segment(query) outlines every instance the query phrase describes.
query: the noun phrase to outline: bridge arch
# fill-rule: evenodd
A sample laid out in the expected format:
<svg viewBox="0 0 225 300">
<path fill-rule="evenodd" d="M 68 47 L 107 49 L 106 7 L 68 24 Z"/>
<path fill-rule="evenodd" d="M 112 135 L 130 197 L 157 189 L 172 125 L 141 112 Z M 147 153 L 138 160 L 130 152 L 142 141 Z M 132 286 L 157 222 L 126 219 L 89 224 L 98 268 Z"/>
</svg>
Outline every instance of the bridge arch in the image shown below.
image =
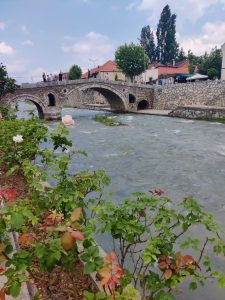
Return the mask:
<svg viewBox="0 0 225 300">
<path fill-rule="evenodd" d="M 135 103 L 136 99 L 134 95 L 133 94 L 129 94 L 129 103 Z"/>
<path fill-rule="evenodd" d="M 17 103 L 21 101 L 21 102 L 28 101 L 32 102 L 36 107 L 38 112 L 38 114 L 40 119 L 44 119 L 45 111 L 45 106 L 41 100 L 37 97 L 32 95 L 26 94 L 20 94 L 22 95 L 18 95 L 8 100 L 8 103 Z"/>
<path fill-rule="evenodd" d="M 81 91 L 83 91 L 89 89 L 96 91 L 100 93 L 105 97 L 109 104 L 112 111 L 119 112 L 124 112 L 128 111 L 128 107 L 127 100 L 124 94 L 122 93 L 117 89 L 113 87 L 106 84 L 104 84 L 90 83 L 85 85 L 77 88 Z"/>
<path fill-rule="evenodd" d="M 146 100 L 142 100 L 140 101 L 139 101 L 137 106 L 137 110 L 142 110 L 149 109 L 150 105 L 148 101 Z"/>
<path fill-rule="evenodd" d="M 48 93 L 48 106 L 55 106 L 56 104 L 55 95 L 52 93 Z"/>
</svg>

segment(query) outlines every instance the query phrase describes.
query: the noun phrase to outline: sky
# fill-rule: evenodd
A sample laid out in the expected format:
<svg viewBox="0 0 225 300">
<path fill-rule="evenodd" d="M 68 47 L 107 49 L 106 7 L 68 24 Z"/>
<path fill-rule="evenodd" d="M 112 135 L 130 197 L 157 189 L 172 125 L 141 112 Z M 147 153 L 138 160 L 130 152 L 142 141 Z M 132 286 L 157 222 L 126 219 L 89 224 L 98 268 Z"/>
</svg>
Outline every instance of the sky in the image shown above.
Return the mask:
<svg viewBox="0 0 225 300">
<path fill-rule="evenodd" d="M 60 71 L 68 71 L 73 64 L 79 65 L 83 71 L 102 64 L 109 59 L 113 60 L 115 51 L 121 44 L 134 42 L 138 43 L 142 26 L 149 25 L 155 32 L 162 8 L 168 3 L 172 12 L 177 15 L 177 40 L 184 51 L 192 50 L 196 55 L 200 55 L 216 46 L 220 47 L 225 41 L 225 0 L 103 0 L 0 0 L 0 61 L 5 65 L 10 76 L 16 79 L 18 83 L 25 82 L 36 82 L 41 80 L 42 72 L 56 74 Z"/>
</svg>

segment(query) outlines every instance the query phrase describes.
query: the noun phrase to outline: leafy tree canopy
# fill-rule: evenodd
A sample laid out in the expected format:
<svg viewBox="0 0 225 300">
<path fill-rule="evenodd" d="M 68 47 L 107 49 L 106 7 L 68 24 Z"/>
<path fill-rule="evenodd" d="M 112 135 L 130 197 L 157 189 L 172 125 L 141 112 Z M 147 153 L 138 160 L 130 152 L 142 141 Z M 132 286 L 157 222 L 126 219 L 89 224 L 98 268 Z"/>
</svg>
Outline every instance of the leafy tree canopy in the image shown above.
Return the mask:
<svg viewBox="0 0 225 300">
<path fill-rule="evenodd" d="M 217 72 L 218 73 L 217 76 L 221 77 L 222 58 L 222 53 L 221 49 L 217 49 L 217 47 L 214 47 L 209 54 L 207 53 L 206 52 L 204 56 L 202 56 L 202 61 L 199 68 L 201 73 L 203 74 L 207 74 L 209 69 L 210 69 L 214 68 Z"/>
<path fill-rule="evenodd" d="M 70 69 L 69 71 L 68 78 L 70 80 L 75 80 L 80 78 L 82 74 L 82 72 L 81 68 L 77 65 L 73 65 Z"/>
<path fill-rule="evenodd" d="M 218 77 L 218 71 L 214 68 L 210 68 L 209 70 L 208 68 L 207 75 L 208 75 L 210 79 L 214 79 L 214 78 Z"/>
<path fill-rule="evenodd" d="M 134 76 L 140 75 L 142 73 L 148 68 L 149 60 L 148 56 L 147 56 L 143 47 L 139 45 L 136 45 L 133 43 L 129 44 L 126 44 L 121 46 L 116 50 L 115 55 L 115 60 L 117 64 L 117 65 L 123 72 L 126 76 L 131 78 L 131 81 L 133 81 Z"/>
<path fill-rule="evenodd" d="M 0 64 L 0 100 L 2 99 L 4 95 L 8 93 L 12 93 L 14 92 L 16 88 L 15 79 L 13 79 L 9 77 L 5 66 L 1 63 Z"/>
<path fill-rule="evenodd" d="M 200 56 L 197 56 L 193 54 L 191 50 L 188 51 L 189 67 L 189 69 L 190 73 L 194 73 L 196 69 L 202 74 L 209 75 L 210 78 L 216 77 L 220 78 L 221 74 L 222 60 L 222 53 L 221 49 L 217 49 L 217 47 L 214 47 L 208 55 L 207 51 L 204 55 Z M 215 75 L 211 76 L 211 72 L 210 70 L 209 74 L 208 73 L 209 69 L 214 69 L 213 74 Z"/>
<path fill-rule="evenodd" d="M 185 52 L 182 47 L 181 47 L 179 51 L 178 52 L 177 60 L 178 62 L 182 62 L 183 60 L 187 59 L 187 57 L 185 53 Z"/>
</svg>

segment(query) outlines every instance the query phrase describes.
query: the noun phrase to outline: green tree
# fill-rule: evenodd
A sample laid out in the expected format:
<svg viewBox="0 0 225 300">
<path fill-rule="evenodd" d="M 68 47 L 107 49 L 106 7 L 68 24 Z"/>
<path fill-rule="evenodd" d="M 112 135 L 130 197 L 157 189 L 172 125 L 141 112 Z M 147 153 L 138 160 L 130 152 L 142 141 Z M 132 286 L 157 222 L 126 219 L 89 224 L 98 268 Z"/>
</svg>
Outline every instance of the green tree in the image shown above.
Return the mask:
<svg viewBox="0 0 225 300">
<path fill-rule="evenodd" d="M 160 62 L 165 64 L 170 62 L 177 57 L 178 51 L 179 46 L 176 40 L 176 16 L 175 14 L 171 14 L 171 11 L 169 5 L 166 5 L 163 10 L 160 17 L 159 23 L 158 23 L 156 35 L 157 35 L 157 45 L 156 52 L 157 60 Z"/>
<path fill-rule="evenodd" d="M 194 55 L 192 51 L 190 50 L 188 50 L 188 54 L 189 66 L 189 71 L 190 73 L 194 73 L 196 70 L 196 68 L 199 72 L 201 70 L 199 70 L 201 63 L 202 65 L 202 61 L 203 57 L 202 56 L 198 56 Z"/>
<path fill-rule="evenodd" d="M 134 77 L 135 76 L 139 75 L 143 72 L 148 68 L 149 60 L 148 56 L 147 56 L 143 47 L 139 45 L 134 45 L 136 44 L 132 43 L 128 45 L 126 44 L 121 46 L 116 50 L 115 55 L 115 60 L 117 65 L 123 72 L 128 78 L 129 76 L 132 82 Z"/>
<path fill-rule="evenodd" d="M 217 75 L 219 75 L 217 70 L 214 68 L 210 68 L 209 70 L 208 68 L 207 75 L 208 75 L 210 79 L 214 79 L 215 78 L 219 76 Z"/>
<path fill-rule="evenodd" d="M 14 92 L 16 88 L 15 79 L 13 79 L 9 77 L 5 66 L 1 63 L 0 64 L 0 100 L 2 99 L 4 95 L 8 93 L 12 93 Z"/>
<path fill-rule="evenodd" d="M 80 78 L 82 74 L 82 72 L 81 68 L 77 65 L 73 65 L 70 69 L 69 71 L 68 78 L 70 80 L 75 80 Z"/>
<path fill-rule="evenodd" d="M 207 74 L 209 69 L 214 69 L 217 71 L 217 75 L 220 79 L 221 75 L 222 59 L 222 53 L 221 49 L 217 49 L 217 47 L 214 47 L 208 55 L 206 52 L 204 56 L 202 56 L 202 60 L 200 66 L 200 72 L 204 74 Z"/>
<path fill-rule="evenodd" d="M 217 47 L 214 47 L 209 54 L 206 51 L 204 55 L 198 56 L 194 55 L 192 51 L 190 50 L 188 51 L 189 67 L 189 73 L 193 73 L 197 66 L 198 71 L 202 74 L 208 75 L 208 70 L 213 69 L 217 70 L 217 75 L 213 75 L 216 76 L 221 77 L 222 57 L 222 53 L 221 49 L 217 49 Z"/>
<path fill-rule="evenodd" d="M 145 49 L 146 54 L 148 55 L 149 59 L 150 62 L 154 62 L 156 59 L 156 48 L 155 44 L 153 31 L 151 30 L 149 25 L 145 26 L 144 26 L 141 31 L 140 42 L 141 46 Z"/>
<path fill-rule="evenodd" d="M 187 58 L 187 57 L 182 47 L 178 52 L 177 59 L 178 62 L 180 62 Z"/>
</svg>

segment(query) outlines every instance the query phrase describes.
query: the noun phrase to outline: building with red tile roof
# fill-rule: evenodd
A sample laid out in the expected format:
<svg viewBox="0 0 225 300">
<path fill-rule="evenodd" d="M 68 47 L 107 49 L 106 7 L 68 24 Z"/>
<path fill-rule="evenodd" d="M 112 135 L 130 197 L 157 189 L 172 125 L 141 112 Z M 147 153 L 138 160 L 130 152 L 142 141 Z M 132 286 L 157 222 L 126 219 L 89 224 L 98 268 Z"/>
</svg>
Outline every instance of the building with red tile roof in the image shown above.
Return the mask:
<svg viewBox="0 0 225 300">
<path fill-rule="evenodd" d="M 177 63 L 173 65 L 165 65 L 158 63 L 160 64 L 153 64 L 152 63 L 151 68 L 159 70 L 158 71 L 158 78 L 163 76 L 167 77 L 169 76 L 173 76 L 179 74 L 189 74 L 189 61 L 190 60 L 186 59 L 184 61 Z"/>
<path fill-rule="evenodd" d="M 89 70 L 80 77 L 83 78 L 83 79 L 93 77 L 100 79 L 109 80 L 115 80 L 117 77 L 117 80 L 124 80 L 126 79 L 124 74 L 122 72 L 117 66 L 115 62 L 116 61 L 109 60 L 104 64 L 102 65 Z"/>
<path fill-rule="evenodd" d="M 177 63 L 173 65 L 166 65 L 159 63 L 151 64 L 145 72 L 140 75 L 135 77 L 135 81 L 144 83 L 150 80 L 156 80 L 160 78 L 164 78 L 173 77 L 180 74 L 189 74 L 189 63 L 188 59 L 184 60 L 184 61 Z M 110 60 L 104 64 L 95 68 L 88 70 L 88 72 L 84 73 L 81 78 L 83 79 L 92 77 L 105 80 L 119 80 L 124 81 L 128 80 L 125 75 L 118 67 L 114 61 Z"/>
</svg>

